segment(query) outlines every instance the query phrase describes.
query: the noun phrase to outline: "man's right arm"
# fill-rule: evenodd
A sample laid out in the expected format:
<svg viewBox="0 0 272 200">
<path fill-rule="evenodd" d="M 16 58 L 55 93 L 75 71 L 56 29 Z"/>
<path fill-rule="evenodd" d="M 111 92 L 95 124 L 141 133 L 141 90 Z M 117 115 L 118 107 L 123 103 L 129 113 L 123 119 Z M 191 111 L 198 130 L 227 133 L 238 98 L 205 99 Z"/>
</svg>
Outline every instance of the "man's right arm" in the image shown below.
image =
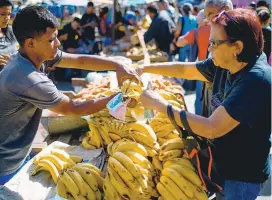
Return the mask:
<svg viewBox="0 0 272 200">
<path fill-rule="evenodd" d="M 116 95 L 114 95 L 107 97 L 90 100 L 83 102 L 77 103 L 73 102 L 70 98 L 65 95 L 64 95 L 61 101 L 56 105 L 48 109 L 56 113 L 63 114 L 61 115 L 79 116 L 83 116 L 92 114 L 104 109 L 109 101 L 115 96 Z"/>
<path fill-rule="evenodd" d="M 160 75 L 173 77 L 182 78 L 190 80 L 197 80 L 204 81 L 208 81 L 199 71 L 196 66 L 196 62 L 168 62 L 164 63 L 157 63 L 151 64 L 147 66 L 143 66 L 143 67 L 139 69 L 143 73 L 147 73 L 158 74 Z"/>
</svg>

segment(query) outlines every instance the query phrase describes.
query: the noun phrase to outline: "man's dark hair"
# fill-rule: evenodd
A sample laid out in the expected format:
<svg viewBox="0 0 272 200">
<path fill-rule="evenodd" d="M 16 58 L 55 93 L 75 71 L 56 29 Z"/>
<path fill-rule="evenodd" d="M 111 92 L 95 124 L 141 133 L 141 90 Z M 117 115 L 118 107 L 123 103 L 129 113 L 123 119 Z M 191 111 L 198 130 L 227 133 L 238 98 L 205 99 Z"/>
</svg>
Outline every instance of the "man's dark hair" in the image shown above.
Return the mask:
<svg viewBox="0 0 272 200">
<path fill-rule="evenodd" d="M 157 14 L 158 12 L 157 8 L 153 6 L 149 6 L 148 5 L 147 10 L 151 13 Z"/>
<path fill-rule="evenodd" d="M 80 21 L 80 18 L 76 17 L 72 20 L 78 23 L 80 23 L 81 19 Z"/>
<path fill-rule="evenodd" d="M 4 7 L 9 6 L 13 7 L 13 3 L 12 5 L 11 1 L 7 0 L 1 0 L 0 3 L 0 7 Z"/>
<path fill-rule="evenodd" d="M 263 0 L 259 0 L 261 1 L 258 1 L 256 6 L 257 8 L 260 7 L 264 6 L 265 7 L 269 8 L 269 4 L 265 1 Z"/>
<path fill-rule="evenodd" d="M 88 2 L 87 7 L 94 7 L 94 3 L 92 2 Z"/>
<path fill-rule="evenodd" d="M 47 9 L 43 7 L 39 6 L 30 6 L 23 9 L 18 12 L 15 18 L 12 26 L 14 34 L 16 38 L 20 45 L 24 45 L 25 40 L 29 38 L 34 38 L 41 35 L 45 33 L 47 28 L 57 28 L 58 26 L 58 21 L 56 17 Z"/>
</svg>

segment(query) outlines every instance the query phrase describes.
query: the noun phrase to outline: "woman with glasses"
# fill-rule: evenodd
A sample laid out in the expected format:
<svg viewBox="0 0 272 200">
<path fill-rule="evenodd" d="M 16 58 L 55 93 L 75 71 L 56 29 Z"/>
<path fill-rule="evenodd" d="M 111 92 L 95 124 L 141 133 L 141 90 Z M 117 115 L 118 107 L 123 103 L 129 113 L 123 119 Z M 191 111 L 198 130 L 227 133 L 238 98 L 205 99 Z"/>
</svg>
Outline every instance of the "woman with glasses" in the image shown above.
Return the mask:
<svg viewBox="0 0 272 200">
<path fill-rule="evenodd" d="M 263 49 L 263 41 L 261 24 L 253 11 L 245 9 L 235 9 L 237 10 L 224 11 L 213 18 L 211 25 L 210 44 L 209 49 L 212 57 L 206 60 L 196 63 L 187 63 L 181 62 L 171 63 L 153 64 L 139 68 L 137 73 L 153 73 L 168 76 L 172 76 L 194 80 L 208 81 L 212 83 L 212 115 L 208 118 L 196 115 L 177 108 L 173 106 L 174 118 L 178 125 L 189 130 L 202 137 L 213 140 L 212 152 L 219 174 L 224 181 L 223 188 L 225 199 L 230 200 L 254 200 L 259 194 L 263 184 L 268 178 L 270 174 L 270 159 L 269 154 L 271 143 L 270 144 L 271 124 L 271 68 L 268 64 Z M 168 102 L 161 98 L 155 91 L 144 91 L 140 99 L 145 107 L 166 114 L 169 107 Z"/>
<path fill-rule="evenodd" d="M 10 16 L 12 11 L 12 3 L 8 0 L 1 0 L 0 3 L 0 72 L 7 63 L 10 58 L 10 56 L 15 54 L 17 51 L 17 42 L 14 35 L 13 34 L 11 26 L 8 25 L 10 20 Z"/>
</svg>

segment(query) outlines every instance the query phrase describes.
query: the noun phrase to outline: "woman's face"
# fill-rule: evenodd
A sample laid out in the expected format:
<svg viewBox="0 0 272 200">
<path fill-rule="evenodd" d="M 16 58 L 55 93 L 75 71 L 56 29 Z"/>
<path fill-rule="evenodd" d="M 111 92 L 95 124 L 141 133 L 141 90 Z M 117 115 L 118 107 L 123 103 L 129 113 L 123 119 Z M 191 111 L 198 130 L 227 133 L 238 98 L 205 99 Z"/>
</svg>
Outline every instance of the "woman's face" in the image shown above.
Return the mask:
<svg viewBox="0 0 272 200">
<path fill-rule="evenodd" d="M 235 44 L 231 44 L 227 39 L 227 35 L 226 34 L 223 26 L 222 25 L 212 24 L 211 26 L 210 43 L 209 50 L 211 53 L 214 64 L 222 68 L 230 70 L 231 67 L 233 62 L 237 60 L 235 56 L 236 51 L 236 47 Z"/>
<path fill-rule="evenodd" d="M 6 28 L 10 20 L 11 13 L 12 11 L 12 7 L 10 6 L 3 6 L 5 7 L 0 7 L 0 28 Z"/>
</svg>

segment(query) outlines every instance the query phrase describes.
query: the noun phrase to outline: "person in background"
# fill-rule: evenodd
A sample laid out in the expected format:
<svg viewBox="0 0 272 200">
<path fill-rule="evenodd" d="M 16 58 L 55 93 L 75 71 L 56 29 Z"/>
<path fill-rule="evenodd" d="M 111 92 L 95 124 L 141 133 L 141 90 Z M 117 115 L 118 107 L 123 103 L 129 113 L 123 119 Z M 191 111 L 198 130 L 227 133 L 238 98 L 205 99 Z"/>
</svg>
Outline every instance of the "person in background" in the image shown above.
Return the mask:
<svg viewBox="0 0 272 200">
<path fill-rule="evenodd" d="M 8 0 L 1 0 L 0 3 L 0 71 L 2 70 L 5 65 L 7 65 L 8 62 L 12 55 L 16 54 L 17 52 L 17 42 L 12 30 L 11 26 L 8 25 L 9 23 L 12 10 L 12 3 Z"/>
<path fill-rule="evenodd" d="M 175 7 L 174 9 L 174 7 L 169 5 L 169 1 L 167 0 L 159 0 L 158 2 L 157 0 L 157 5 L 159 9 L 160 13 L 162 11 L 167 11 L 167 12 L 174 23 L 176 23 Z"/>
<path fill-rule="evenodd" d="M 258 19 L 259 17 L 262 26 L 262 30 L 264 39 L 264 53 L 266 54 L 268 62 L 271 55 L 271 29 L 270 24 L 271 20 L 270 13 L 267 9 L 262 9 L 258 11 L 257 10 Z M 270 65 L 272 64 L 270 63 L 269 63 Z"/>
<path fill-rule="evenodd" d="M 60 27 L 58 28 L 62 29 L 66 24 L 70 23 L 73 19 L 73 17 L 71 15 L 67 6 L 63 6 L 62 15 L 60 19 Z"/>
<path fill-rule="evenodd" d="M 197 55 L 193 55 L 189 56 L 191 57 L 190 61 L 192 62 L 196 61 L 197 57 L 198 61 L 205 60 L 208 56 L 208 51 L 210 32 L 210 26 L 208 21 L 205 17 L 204 12 L 204 10 L 201 10 L 198 14 L 197 18 L 198 24 L 198 28 L 190 31 L 186 34 L 183 36 L 179 37 L 179 38 L 176 44 L 178 47 L 182 47 L 186 45 L 196 45 L 197 49 L 196 51 L 192 51 L 195 49 L 191 49 L 191 54 L 193 54 L 197 53 Z M 196 81 L 196 94 L 195 109 L 195 113 L 203 116 L 208 117 L 210 114 L 205 106 L 209 105 L 208 102 L 203 103 L 202 101 L 210 101 L 209 97 L 211 96 L 211 89 L 210 91 L 209 89 L 210 93 L 206 98 L 203 98 L 203 93 L 202 91 L 204 82 L 200 81 Z M 210 85 L 208 85 L 204 87 L 210 87 Z"/>
<path fill-rule="evenodd" d="M 256 9 L 260 7 L 265 7 L 269 9 L 270 9 L 269 5 L 265 0 L 261 0 L 257 2 Z"/>
<path fill-rule="evenodd" d="M 105 46 L 107 46 L 111 44 L 111 38 L 112 34 L 111 30 L 111 26 L 107 21 L 107 20 L 109 13 L 109 8 L 107 7 L 103 7 L 100 12 L 99 17 L 99 32 L 102 37 L 102 40 Z"/>
<path fill-rule="evenodd" d="M 193 15 L 196 16 L 198 15 L 199 11 L 200 11 L 198 6 L 196 5 L 194 5 L 193 8 Z"/>
<path fill-rule="evenodd" d="M 179 17 L 177 27 L 176 33 L 175 34 L 175 38 L 177 38 L 184 35 L 191 30 L 195 28 L 197 28 L 197 21 L 196 17 L 192 15 L 193 11 L 193 8 L 191 4 L 187 3 L 185 3 L 182 8 L 182 10 L 183 16 Z M 181 47 L 179 50 L 179 61 L 183 62 L 187 59 L 189 59 L 190 51 L 190 45 L 188 45 Z"/>
<path fill-rule="evenodd" d="M 204 9 L 205 17 L 211 21 L 215 15 L 216 15 L 220 12 L 224 10 L 226 11 L 231 10 L 233 9 L 233 5 L 231 1 L 229 0 L 206 0 L 204 5 Z"/>
<path fill-rule="evenodd" d="M 211 26 L 210 43 L 209 50 L 211 53 L 211 58 L 195 63 L 178 62 L 168 63 L 156 63 L 139 67 L 137 70 L 139 74 L 146 73 L 153 73 L 165 76 L 174 76 L 182 78 L 208 81 L 212 83 L 213 93 L 212 108 L 213 112 L 210 117 L 204 117 L 193 114 L 173 106 L 174 118 L 178 125 L 202 137 L 212 140 L 212 156 L 218 172 L 224 182 L 222 185 L 225 200 L 255 200 L 260 193 L 263 184 L 269 177 L 271 172 L 270 167 L 271 160 L 270 153 L 271 143 L 270 139 L 271 133 L 271 78 L 272 68 L 268 65 L 265 54 L 263 52 L 263 38 L 261 25 L 257 16 L 254 12 L 248 9 L 234 9 L 236 10 L 223 11 L 213 18 Z M 167 115 L 167 110 L 172 108 L 167 101 L 154 91 L 146 90 L 142 94 L 139 100 L 145 108 L 157 111 Z"/>
<path fill-rule="evenodd" d="M 161 10 L 158 14 L 158 10 L 153 6 L 148 6 L 147 8 L 147 12 L 150 17 L 152 20 L 152 22 L 148 30 L 144 35 L 145 44 L 146 43 L 147 43 L 153 39 L 154 39 L 157 44 L 158 48 L 162 51 L 166 52 L 169 56 L 169 59 L 171 55 L 170 52 L 170 45 L 173 39 L 174 35 L 174 31 L 176 27 L 167 10 Z"/>
<path fill-rule="evenodd" d="M 64 115 L 83 116 L 92 114 L 106 108 L 107 103 L 116 95 L 78 103 L 75 103 L 67 96 L 58 90 L 54 84 L 47 76 L 45 69 L 56 66 L 60 68 L 71 68 L 98 71 L 116 70 L 119 85 L 126 79 L 135 79 L 139 81 L 140 78 L 135 71 L 120 63 L 107 58 L 92 55 L 72 54 L 66 53 L 59 50 L 60 43 L 57 37 L 58 29 L 58 21 L 54 15 L 45 8 L 38 6 L 30 6 L 18 11 L 12 27 L 15 36 L 20 45 L 19 51 L 10 61 L 0 74 L 0 139 L 0 185 L 4 184 L 9 180 L 17 173 L 31 149 L 31 145 L 37 131 L 42 114 L 43 109 L 48 109 L 56 113 Z"/>
<path fill-rule="evenodd" d="M 99 20 L 95 13 L 94 5 L 93 2 L 88 2 L 87 6 L 87 10 L 85 14 L 84 13 L 81 19 L 80 24 L 82 29 L 83 35 L 82 35 L 85 39 L 88 44 L 90 50 L 91 50 L 95 42 L 95 27 L 97 27 L 99 22 Z"/>
<path fill-rule="evenodd" d="M 135 19 L 136 24 L 138 24 L 142 19 L 142 17 L 139 11 L 140 10 L 135 10 L 136 21 Z"/>
<path fill-rule="evenodd" d="M 254 11 L 256 8 L 256 4 L 253 0 L 250 4 L 249 2 L 248 8 Z"/>
</svg>

